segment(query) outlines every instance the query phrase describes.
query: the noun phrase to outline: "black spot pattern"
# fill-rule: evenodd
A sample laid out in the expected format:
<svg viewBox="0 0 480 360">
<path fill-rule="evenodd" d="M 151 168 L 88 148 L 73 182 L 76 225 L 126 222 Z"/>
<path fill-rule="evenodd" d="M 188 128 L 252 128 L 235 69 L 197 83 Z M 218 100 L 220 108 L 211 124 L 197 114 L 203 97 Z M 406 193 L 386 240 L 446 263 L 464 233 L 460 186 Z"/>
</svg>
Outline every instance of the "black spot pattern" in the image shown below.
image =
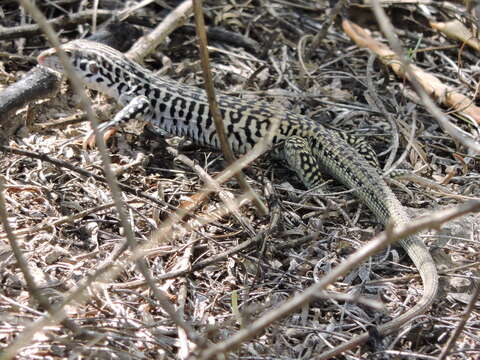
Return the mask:
<svg viewBox="0 0 480 360">
<path fill-rule="evenodd" d="M 194 114 L 195 108 L 195 104 L 197 104 L 193 101 L 190 101 L 189 104 L 186 116 L 186 121 L 189 122 L 193 119 L 195 118 L 195 112 Z"/>
<path fill-rule="evenodd" d="M 275 145 L 284 143 L 282 157 L 290 159 L 291 165 L 307 185 L 318 183 L 320 168 L 355 190 L 373 211 L 385 222 L 388 217 L 387 205 L 379 205 L 394 197 L 373 166 L 374 153 L 366 142 L 349 137 L 342 138 L 336 134 L 314 123 L 303 116 L 289 112 L 256 100 L 243 100 L 220 94 L 218 98 L 219 106 L 228 134 L 230 145 L 242 153 L 250 149 L 267 134 L 271 123 L 277 119 L 281 122 L 278 133 L 272 138 Z M 146 95 L 148 105 L 137 109 L 128 116 L 144 115 L 146 120 L 163 127 L 174 134 L 180 134 L 185 130 L 195 141 L 218 147 L 218 140 L 212 118 L 208 110 L 207 96 L 203 90 L 175 82 L 169 79 L 156 76 L 139 65 L 128 60 L 122 54 L 103 46 L 104 53 L 100 54 L 96 53 L 85 56 L 88 51 L 84 46 L 81 53 L 71 52 L 77 67 L 85 72 L 86 68 L 85 60 L 89 57 L 95 60 L 101 69 L 93 80 L 97 85 L 114 87 L 119 97 L 131 92 L 129 98 L 134 99 L 136 95 Z M 92 74 L 84 73 L 84 77 L 88 79 Z M 358 154 L 364 154 L 368 162 Z"/>
<path fill-rule="evenodd" d="M 392 220 L 396 223 L 407 222 L 408 217 L 393 193 L 378 173 L 372 161 L 375 156 L 362 141 L 341 138 L 338 133 L 327 130 L 304 116 L 292 113 L 257 100 L 244 100 L 221 94 L 218 98 L 219 106 L 223 111 L 224 122 L 227 129 L 230 145 L 236 150 L 243 152 L 247 151 L 271 131 L 269 126 L 278 118 L 280 122 L 278 132 L 274 135 L 275 152 L 286 160 L 307 186 L 313 186 L 319 183 L 321 169 L 355 191 L 356 195 L 372 210 L 381 222 L 386 223 Z M 143 115 L 145 119 L 173 134 L 181 135 L 187 132 L 194 141 L 218 148 L 219 144 L 214 125 L 208 110 L 208 102 L 205 92 L 198 88 L 178 83 L 172 80 L 157 76 L 128 59 L 121 53 L 104 45 L 83 40 L 76 40 L 63 46 L 74 59 L 75 66 L 88 86 L 111 95 L 127 104 L 107 126 L 115 125 L 115 121 L 127 121 L 132 118 Z M 420 271 L 425 284 L 436 282 L 435 265 L 423 243 L 414 236 L 400 241 Z M 435 285 L 429 285 L 424 296 L 414 308 L 383 327 L 384 330 L 392 330 L 422 312 L 430 303 L 435 294 Z M 173 101 L 180 97 L 186 104 L 182 115 Z M 104 71 L 89 69 L 84 63 L 91 60 Z M 183 117 L 188 118 L 188 126 L 184 126 Z M 147 98 L 137 97 L 149 93 Z M 112 70 L 107 70 L 111 64 Z M 366 155 L 367 160 L 360 155 Z M 197 106 L 190 106 L 195 102 Z"/>
</svg>

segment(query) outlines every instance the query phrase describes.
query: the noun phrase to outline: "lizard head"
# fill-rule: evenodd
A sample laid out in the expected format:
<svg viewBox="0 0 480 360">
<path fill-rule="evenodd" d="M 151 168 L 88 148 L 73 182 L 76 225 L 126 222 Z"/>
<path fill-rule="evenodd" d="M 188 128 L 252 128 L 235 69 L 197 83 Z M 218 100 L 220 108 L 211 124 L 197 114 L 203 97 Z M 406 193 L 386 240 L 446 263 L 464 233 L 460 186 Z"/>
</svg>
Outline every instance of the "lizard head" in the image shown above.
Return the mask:
<svg viewBox="0 0 480 360">
<path fill-rule="evenodd" d="M 100 91 L 117 99 L 124 93 L 130 91 L 133 83 L 145 83 L 151 80 L 154 75 L 139 65 L 126 58 L 124 54 L 106 45 L 100 43 L 87 40 L 75 40 L 62 45 L 61 47 L 69 57 L 74 70 L 80 77 L 86 86 L 92 89 Z M 40 53 L 37 58 L 38 64 L 63 73 L 65 69 L 63 64 L 56 49 L 52 48 Z"/>
<path fill-rule="evenodd" d="M 42 52 L 41 52 L 37 58 L 37 62 L 41 65 L 50 68 L 59 72 L 63 72 L 64 68 L 61 62 L 60 61 L 56 51 L 53 47 Z"/>
<path fill-rule="evenodd" d="M 123 54 L 105 45 L 87 40 L 75 40 L 62 45 L 61 47 L 70 59 L 73 68 L 83 81 L 87 87 L 100 91 L 110 95 L 115 95 L 115 90 L 112 86 L 114 77 L 121 73 L 122 63 Z M 40 53 L 37 58 L 38 63 L 41 65 L 59 72 L 65 73 L 65 67 L 61 60 L 57 50 L 53 47 Z M 116 69 L 117 75 L 113 74 Z M 117 65 L 118 61 L 121 64 Z M 110 86 L 105 85 L 110 83 Z"/>
<path fill-rule="evenodd" d="M 96 60 L 92 50 L 94 42 L 85 40 L 77 40 L 62 45 L 61 47 L 63 50 L 71 60 L 75 70 L 82 75 L 90 73 L 94 74 L 98 72 L 98 60 Z M 64 66 L 56 49 L 51 47 L 50 49 L 45 50 L 38 55 L 37 60 L 40 65 L 47 67 L 60 72 L 64 72 Z M 94 46 L 100 47 L 99 44 Z"/>
</svg>

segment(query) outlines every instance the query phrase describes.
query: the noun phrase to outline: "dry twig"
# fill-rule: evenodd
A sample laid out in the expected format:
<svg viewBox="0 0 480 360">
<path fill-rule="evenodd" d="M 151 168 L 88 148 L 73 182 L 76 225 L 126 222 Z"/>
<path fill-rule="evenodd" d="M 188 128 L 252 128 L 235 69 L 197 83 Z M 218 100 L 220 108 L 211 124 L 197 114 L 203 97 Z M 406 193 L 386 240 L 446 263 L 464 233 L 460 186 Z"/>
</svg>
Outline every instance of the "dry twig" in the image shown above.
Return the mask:
<svg viewBox="0 0 480 360">
<path fill-rule="evenodd" d="M 220 343 L 213 345 L 202 353 L 200 359 L 211 359 L 222 354 L 226 354 L 240 344 L 251 339 L 274 322 L 292 313 L 316 298 L 317 294 L 340 277 L 346 274 L 355 267 L 362 263 L 369 257 L 391 244 L 403 238 L 410 236 L 427 229 L 439 229 L 444 223 L 468 213 L 480 211 L 480 201 L 473 200 L 454 208 L 437 212 L 428 217 L 415 220 L 408 224 L 389 229 L 376 236 L 327 274 L 318 282 L 307 289 L 302 293 L 291 298 L 279 307 L 264 314 L 246 328 Z M 354 338 L 346 344 L 341 345 L 330 351 L 321 354 L 317 359 L 328 359 L 366 341 L 370 335 L 364 334 Z"/>
<path fill-rule="evenodd" d="M 444 84 L 438 78 L 414 65 L 406 63 L 406 57 L 398 55 L 396 51 L 392 51 L 386 46 L 376 41 L 361 27 L 347 20 L 343 20 L 342 25 L 345 31 L 359 46 L 366 47 L 375 52 L 382 62 L 391 67 L 398 76 L 405 77 L 412 83 L 424 102 L 426 107 L 435 117 L 443 128 L 453 137 L 465 145 L 474 149 L 480 152 L 480 145 L 472 139 L 469 135 L 464 133 L 450 122 L 429 98 L 429 93 L 446 105 L 452 107 L 460 113 L 480 123 L 480 108 L 475 105 L 472 100 L 454 90 L 454 89 Z M 385 34 L 393 34 L 393 28 L 389 28 L 390 33 Z"/>
<path fill-rule="evenodd" d="M 194 8 L 196 27 L 200 50 L 200 56 L 208 101 L 209 105 L 209 111 L 213 118 L 216 130 L 216 134 L 219 139 L 220 146 L 223 154 L 228 163 L 231 164 L 236 160 L 232 150 L 229 145 L 223 122 L 217 102 L 210 69 L 205 26 L 203 17 L 202 0 L 192 0 Z M 262 215 L 266 215 L 269 211 L 260 199 L 251 188 L 247 182 L 245 177 L 239 168 L 239 172 L 235 175 L 243 191 L 251 194 L 255 205 L 261 216 Z"/>
</svg>

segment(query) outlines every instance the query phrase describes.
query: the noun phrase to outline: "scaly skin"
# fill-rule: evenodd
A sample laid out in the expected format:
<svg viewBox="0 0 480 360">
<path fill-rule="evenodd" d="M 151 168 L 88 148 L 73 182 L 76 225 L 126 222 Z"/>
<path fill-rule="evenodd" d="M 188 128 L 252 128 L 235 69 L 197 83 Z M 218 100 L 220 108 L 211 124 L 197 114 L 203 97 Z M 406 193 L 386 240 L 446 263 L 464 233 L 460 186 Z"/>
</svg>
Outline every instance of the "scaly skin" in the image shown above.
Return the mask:
<svg viewBox="0 0 480 360">
<path fill-rule="evenodd" d="M 404 209 L 378 172 L 361 154 L 369 156 L 369 151 L 361 145 L 354 148 L 335 132 L 315 123 L 307 117 L 277 108 L 261 101 L 241 99 L 225 95 L 218 95 L 217 101 L 224 121 L 229 143 L 234 152 L 243 153 L 252 148 L 267 132 L 273 122 L 279 121 L 280 125 L 272 143 L 277 146 L 276 155 L 284 159 L 290 168 L 294 169 L 307 187 L 315 186 L 320 180 L 320 172 L 325 172 L 354 191 L 357 197 L 366 204 L 383 224 L 391 223 L 396 224 L 407 223 L 409 219 Z M 63 49 L 69 54 L 76 70 L 87 86 L 113 97 L 126 107 L 111 121 L 101 126 L 105 130 L 136 117 L 142 117 L 153 125 L 177 136 L 186 136 L 199 144 L 219 148 L 219 143 L 208 107 L 207 97 L 203 90 L 165 78 L 156 76 L 148 70 L 126 58 L 123 54 L 105 45 L 83 40 L 77 40 L 64 45 Z M 398 329 L 404 324 L 427 310 L 436 296 L 438 285 L 438 275 L 433 259 L 423 242 L 417 237 L 410 237 L 399 241 L 421 274 L 425 292 L 416 305 L 403 314 L 377 328 L 381 334 L 386 335 Z M 37 59 L 40 64 L 60 71 L 64 70 L 53 48 L 41 53 Z M 353 344 L 358 344 L 368 339 L 367 333 L 354 338 Z M 333 356 L 334 352 L 323 355 Z"/>
</svg>

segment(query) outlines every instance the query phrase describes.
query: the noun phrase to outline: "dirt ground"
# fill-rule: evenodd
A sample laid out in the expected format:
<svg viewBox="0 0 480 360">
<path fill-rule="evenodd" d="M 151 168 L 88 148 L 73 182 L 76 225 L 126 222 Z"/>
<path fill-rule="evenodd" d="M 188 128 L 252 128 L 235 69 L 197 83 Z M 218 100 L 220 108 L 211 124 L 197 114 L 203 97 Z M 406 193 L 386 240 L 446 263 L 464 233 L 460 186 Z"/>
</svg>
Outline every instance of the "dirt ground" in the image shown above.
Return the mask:
<svg viewBox="0 0 480 360">
<path fill-rule="evenodd" d="M 229 339 L 268 312 L 307 289 L 383 229 L 370 211 L 342 186 L 327 177 L 322 187 L 309 192 L 289 169 L 265 154 L 244 170 L 249 184 L 269 208 L 269 215 L 261 215 L 243 195 L 234 177 L 222 185 L 222 193 L 215 192 L 181 221 L 171 215 L 205 187 L 205 178 L 198 166 L 214 178 L 227 166 L 221 153 L 189 143 L 187 139 L 159 136 L 141 123 L 124 126 L 108 144 L 112 167 L 124 189 L 122 196 L 136 241 L 147 252 L 135 263 L 135 251 L 122 249 L 126 235 L 104 178 L 99 150 L 81 147 L 90 127 L 67 81 L 54 96 L 28 102 L 7 117 L 0 114 L 4 146 L 26 152 L 13 154 L 3 151 L 0 158 L 6 213 L 15 237 L 8 239 L 3 225 L 0 242 L 0 358 L 96 359 L 101 358 L 136 359 L 201 358 L 202 350 Z M 366 139 L 375 149 L 384 172 L 393 167 L 409 170 L 441 187 L 418 181 L 392 180 L 391 187 L 412 218 L 432 214 L 480 196 L 480 156 L 443 129 L 420 100 L 410 83 L 396 74 L 369 50 L 359 47 L 344 30 L 341 21 L 347 19 L 370 32 L 373 38 L 387 45 L 371 7 L 356 1 L 341 8 L 332 1 L 225 0 L 204 2 L 205 21 L 209 27 L 210 58 L 215 90 L 246 99 L 261 99 L 279 107 L 300 113 L 327 127 Z M 423 286 L 417 271 L 402 249 L 393 247 L 363 263 L 328 287 L 328 292 L 242 342 L 225 357 L 233 359 L 314 359 L 332 347 L 404 313 L 421 298 Z M 392 336 L 382 338 L 373 335 L 369 344 L 352 349 L 337 358 L 354 359 L 438 359 L 448 340 L 461 321 L 478 283 L 480 243 L 480 217 L 475 213 L 446 223 L 440 231 L 421 232 L 420 236 L 431 251 L 441 275 L 440 291 L 430 310 Z M 432 27 L 432 23 L 446 23 L 457 20 L 474 31 L 479 23 L 474 1 L 467 7 L 460 1 L 388 1 L 383 6 L 410 61 L 477 105 L 480 63 L 477 49 Z M 13 0 L 0 1 L 0 106 L 3 91 L 36 66 L 35 56 L 50 46 L 40 30 L 25 31 L 36 22 Z M 201 88 L 203 82 L 193 15 L 145 58 L 144 65 L 163 76 Z M 139 1 L 99 1 L 96 27 L 102 27 L 123 10 L 121 19 L 149 33 L 178 5 L 179 1 L 159 1 L 134 9 Z M 463 328 L 449 351 L 448 359 L 480 359 L 480 318 L 478 301 L 472 303 Z M 92 9 L 92 1 L 61 0 L 36 3 L 48 20 Z M 480 117 L 472 118 L 442 102 L 447 93 L 435 99 L 451 123 L 478 141 Z M 89 36 L 93 32 L 92 15 L 76 24 L 67 19 L 55 29 L 62 42 Z M 90 98 L 101 119 L 110 118 L 119 108 L 113 100 L 89 90 Z M 12 241 L 23 251 L 23 258 L 39 291 L 33 295 L 13 253 Z M 189 328 L 184 330 L 173 320 L 157 294 L 160 289 Z M 67 320 L 52 320 L 36 299 L 42 294 L 56 315 L 61 303 Z M 158 290 L 147 284 L 138 266 L 145 264 Z M 225 197 L 241 205 L 234 214 L 226 213 Z M 381 309 L 371 307 L 370 300 L 384 305 Z"/>
</svg>

